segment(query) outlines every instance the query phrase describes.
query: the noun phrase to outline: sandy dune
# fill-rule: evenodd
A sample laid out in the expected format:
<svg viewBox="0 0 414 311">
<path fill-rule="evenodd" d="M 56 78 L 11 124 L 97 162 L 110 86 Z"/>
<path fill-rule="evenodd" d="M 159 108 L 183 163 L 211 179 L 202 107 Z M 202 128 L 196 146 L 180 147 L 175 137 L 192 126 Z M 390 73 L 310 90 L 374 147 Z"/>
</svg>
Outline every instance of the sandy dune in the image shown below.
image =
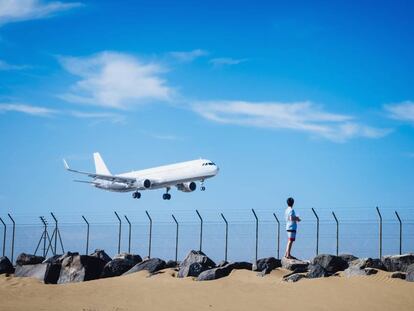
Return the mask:
<svg viewBox="0 0 414 311">
<path fill-rule="evenodd" d="M 296 283 L 281 282 L 282 276 L 288 272 L 279 269 L 264 277 L 258 277 L 254 272 L 242 270 L 233 271 L 229 277 L 214 281 L 198 282 L 188 279 L 178 279 L 173 277 L 175 271 L 165 270 L 160 274 L 149 277 L 145 271 L 125 276 L 81 283 L 60 285 L 45 285 L 33 279 L 0 276 L 0 310 L 76 310 L 89 311 L 109 310 L 113 311 L 130 310 L 181 310 L 276 310 L 280 308 L 287 310 L 414 310 L 414 283 L 389 278 L 389 273 L 380 271 L 377 275 L 350 278 L 340 277 L 333 277 L 322 279 L 303 279 Z"/>
</svg>

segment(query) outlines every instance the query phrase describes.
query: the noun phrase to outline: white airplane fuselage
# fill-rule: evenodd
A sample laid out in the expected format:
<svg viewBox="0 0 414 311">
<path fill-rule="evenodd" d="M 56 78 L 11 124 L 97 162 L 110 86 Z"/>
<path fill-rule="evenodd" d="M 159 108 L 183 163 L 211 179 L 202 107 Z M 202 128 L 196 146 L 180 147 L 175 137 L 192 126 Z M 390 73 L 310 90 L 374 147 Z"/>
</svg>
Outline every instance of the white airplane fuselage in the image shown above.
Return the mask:
<svg viewBox="0 0 414 311">
<path fill-rule="evenodd" d="M 95 187 L 109 191 L 120 192 L 127 192 L 141 190 L 157 189 L 171 187 L 187 183 L 198 181 L 203 181 L 214 176 L 218 173 L 219 169 L 216 165 L 202 165 L 204 164 L 213 162 L 203 159 L 188 161 L 141 170 L 124 173 L 115 175 L 115 176 L 133 178 L 140 180 L 148 180 L 151 182 L 151 186 L 147 188 L 145 186 L 136 184 L 134 185 L 127 185 L 123 183 L 115 182 L 104 180 L 95 179 Z"/>
</svg>

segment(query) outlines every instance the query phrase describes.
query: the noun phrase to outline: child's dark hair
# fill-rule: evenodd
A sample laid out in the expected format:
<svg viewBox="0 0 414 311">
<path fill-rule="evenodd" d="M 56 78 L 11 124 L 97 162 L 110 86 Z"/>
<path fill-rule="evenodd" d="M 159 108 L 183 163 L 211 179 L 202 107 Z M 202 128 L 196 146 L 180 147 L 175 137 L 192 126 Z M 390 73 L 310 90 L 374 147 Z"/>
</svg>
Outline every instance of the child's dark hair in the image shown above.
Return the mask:
<svg viewBox="0 0 414 311">
<path fill-rule="evenodd" d="M 291 197 L 290 196 L 287 200 L 287 205 L 290 207 L 292 207 L 294 203 L 294 199 Z"/>
</svg>

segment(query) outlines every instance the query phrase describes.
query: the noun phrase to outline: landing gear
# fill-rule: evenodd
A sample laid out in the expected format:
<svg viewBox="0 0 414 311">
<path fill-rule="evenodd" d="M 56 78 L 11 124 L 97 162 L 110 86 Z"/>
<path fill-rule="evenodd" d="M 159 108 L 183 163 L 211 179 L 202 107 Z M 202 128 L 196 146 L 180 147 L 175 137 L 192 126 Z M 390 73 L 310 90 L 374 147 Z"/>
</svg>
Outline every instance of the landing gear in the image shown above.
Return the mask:
<svg viewBox="0 0 414 311">
<path fill-rule="evenodd" d="M 168 193 L 170 189 L 170 187 L 167 187 L 166 189 L 166 193 L 163 194 L 163 200 L 169 200 L 171 199 L 171 195 Z"/>
<path fill-rule="evenodd" d="M 206 189 L 204 185 L 204 180 L 201 180 L 201 185 L 200 189 L 201 191 L 205 191 Z"/>
<path fill-rule="evenodd" d="M 137 191 L 132 193 L 132 197 L 135 199 L 137 199 L 141 198 L 141 193 Z"/>
</svg>

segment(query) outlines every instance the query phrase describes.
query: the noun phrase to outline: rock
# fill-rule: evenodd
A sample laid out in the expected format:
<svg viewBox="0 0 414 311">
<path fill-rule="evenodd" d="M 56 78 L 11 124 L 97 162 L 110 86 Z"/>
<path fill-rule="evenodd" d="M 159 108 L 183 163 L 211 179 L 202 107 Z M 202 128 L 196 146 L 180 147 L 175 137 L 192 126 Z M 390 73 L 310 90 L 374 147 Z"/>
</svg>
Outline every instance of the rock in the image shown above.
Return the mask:
<svg viewBox="0 0 414 311">
<path fill-rule="evenodd" d="M 307 268 L 309 264 L 309 262 L 304 261 L 296 259 L 288 259 L 284 257 L 283 257 L 281 261 L 281 264 L 283 268 L 289 270 L 299 272 L 303 272 L 307 271 Z"/>
<path fill-rule="evenodd" d="M 47 269 L 49 265 L 50 264 L 46 264 L 40 263 L 39 264 L 35 264 L 31 265 L 30 264 L 22 265 L 17 265 L 15 271 L 14 275 L 17 277 L 30 277 L 35 278 L 43 282 L 44 282 L 45 277 Z"/>
<path fill-rule="evenodd" d="M 350 267 L 345 270 L 344 271 L 344 275 L 347 277 L 359 276 L 363 276 L 375 274 L 378 272 L 376 269 L 370 268 L 360 268 L 356 265 L 351 265 Z"/>
<path fill-rule="evenodd" d="M 303 278 L 304 276 L 304 275 L 297 273 L 293 273 L 295 274 L 290 274 L 286 277 L 283 278 L 283 281 L 290 282 L 296 282 Z"/>
<path fill-rule="evenodd" d="M 252 270 L 255 271 L 261 271 L 263 275 L 270 273 L 273 270 L 279 267 L 281 267 L 281 262 L 280 260 L 273 257 L 269 257 L 267 258 L 263 258 L 258 260 L 252 266 Z"/>
<path fill-rule="evenodd" d="M 119 276 L 123 274 L 129 270 L 137 264 L 136 262 L 129 259 L 121 258 L 114 258 L 114 259 L 106 263 L 106 264 L 103 269 L 101 276 L 103 278 Z"/>
<path fill-rule="evenodd" d="M 310 264 L 308 267 L 308 272 L 306 275 L 307 278 L 316 278 L 327 277 L 331 275 L 325 268 L 318 264 Z"/>
<path fill-rule="evenodd" d="M 216 267 L 215 263 L 207 256 L 201 251 L 196 251 L 192 250 L 181 263 L 179 267 L 178 276 L 180 278 L 189 276 L 198 277 L 201 272 L 211 269 Z"/>
<path fill-rule="evenodd" d="M 177 268 L 179 266 L 179 262 L 172 260 L 168 260 L 170 261 L 166 262 L 166 264 L 165 268 Z"/>
<path fill-rule="evenodd" d="M 406 272 L 407 272 L 406 276 L 406 280 L 412 282 L 414 282 L 414 264 L 411 264 L 411 265 L 407 267 Z"/>
<path fill-rule="evenodd" d="M 127 275 L 133 273 L 144 270 L 146 270 L 151 273 L 154 273 L 165 268 L 166 264 L 166 262 L 165 261 L 158 258 L 150 258 L 139 263 L 134 266 L 129 270 L 122 275 Z"/>
<path fill-rule="evenodd" d="M 217 264 L 217 267 L 223 267 L 227 265 L 228 263 L 228 262 L 224 260 L 220 262 Z"/>
<path fill-rule="evenodd" d="M 14 269 L 13 265 L 7 257 L 0 257 L 0 274 L 10 274 L 14 273 Z"/>
<path fill-rule="evenodd" d="M 339 257 L 340 257 L 345 261 L 348 263 L 350 263 L 350 262 L 358 259 L 359 258 L 355 256 L 350 254 L 340 254 Z"/>
<path fill-rule="evenodd" d="M 390 277 L 393 278 L 397 278 L 405 280 L 406 278 L 406 273 L 400 272 L 395 272 L 391 274 Z"/>
<path fill-rule="evenodd" d="M 40 256 L 33 255 L 24 253 L 22 253 L 17 257 L 16 261 L 16 265 L 21 265 L 19 266 L 26 265 L 33 265 L 42 263 L 45 259 L 44 257 Z"/>
<path fill-rule="evenodd" d="M 380 259 L 365 258 L 361 258 L 350 262 L 349 265 L 350 266 L 356 266 L 360 268 L 360 269 L 369 268 L 373 268 L 381 270 L 386 270 L 386 267 L 385 267 Z"/>
<path fill-rule="evenodd" d="M 241 270 L 248 270 L 252 271 L 253 267 L 252 263 L 246 262 L 234 262 L 229 264 L 234 268 L 232 269 Z"/>
<path fill-rule="evenodd" d="M 200 273 L 197 279 L 197 281 L 201 281 L 214 280 L 224 277 L 228 276 L 231 272 L 233 268 L 231 264 L 227 264 L 227 265 L 207 270 Z"/>
<path fill-rule="evenodd" d="M 55 255 L 43 261 L 43 263 L 60 264 L 62 263 L 64 259 L 68 257 L 80 255 L 79 254 L 78 252 L 67 252 L 62 255 Z"/>
<path fill-rule="evenodd" d="M 336 272 L 345 270 L 348 266 L 348 262 L 346 261 L 342 258 L 341 257 L 327 254 L 320 254 L 313 258 L 311 262 L 312 265 L 319 265 L 331 274 Z"/>
<path fill-rule="evenodd" d="M 99 258 L 105 262 L 106 263 L 110 262 L 112 260 L 110 256 L 103 250 L 99 249 L 95 249 L 94 253 L 90 254 L 90 256 L 94 257 Z"/>
<path fill-rule="evenodd" d="M 387 271 L 393 272 L 397 271 L 401 271 L 403 272 L 407 271 L 408 266 L 412 264 L 414 264 L 414 254 L 403 254 L 405 255 L 384 256 L 381 259 L 381 260 L 385 267 Z"/>
<path fill-rule="evenodd" d="M 101 276 L 103 269 L 105 265 L 105 261 L 97 257 L 84 255 L 74 255 L 65 257 L 62 262 L 61 267 L 59 278 L 57 283 L 60 284 L 74 282 L 79 282 L 97 279 Z"/>
<path fill-rule="evenodd" d="M 125 253 L 126 252 L 118 254 L 112 259 L 127 259 L 137 264 L 143 261 L 141 257 L 141 256 L 135 254 Z"/>
</svg>

